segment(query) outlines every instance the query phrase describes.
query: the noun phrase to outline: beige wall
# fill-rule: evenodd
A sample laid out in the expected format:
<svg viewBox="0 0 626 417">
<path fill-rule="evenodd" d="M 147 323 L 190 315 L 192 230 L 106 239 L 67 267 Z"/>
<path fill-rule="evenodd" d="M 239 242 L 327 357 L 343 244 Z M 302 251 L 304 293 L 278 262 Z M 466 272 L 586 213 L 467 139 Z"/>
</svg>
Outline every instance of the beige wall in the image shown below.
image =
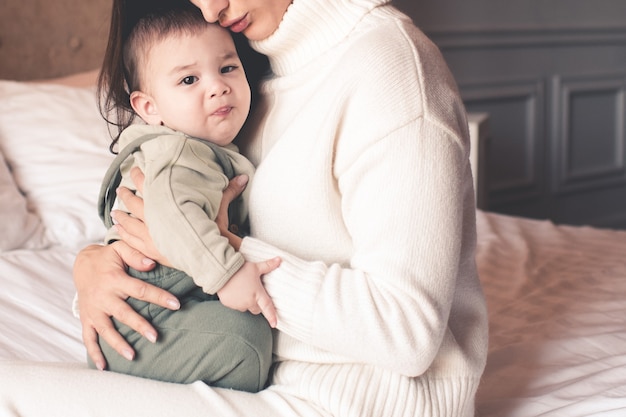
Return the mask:
<svg viewBox="0 0 626 417">
<path fill-rule="evenodd" d="M 56 77 L 100 67 L 106 43 L 106 38 L 108 31 L 111 0 L 0 0 L 0 79 L 27 80 Z"/>
</svg>

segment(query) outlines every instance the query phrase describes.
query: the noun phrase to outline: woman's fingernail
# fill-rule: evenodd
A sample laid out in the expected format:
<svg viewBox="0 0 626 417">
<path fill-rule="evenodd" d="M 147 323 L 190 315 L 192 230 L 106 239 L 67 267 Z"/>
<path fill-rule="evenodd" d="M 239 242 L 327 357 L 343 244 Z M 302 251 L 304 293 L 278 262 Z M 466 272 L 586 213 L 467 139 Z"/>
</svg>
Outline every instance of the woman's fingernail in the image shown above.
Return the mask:
<svg viewBox="0 0 626 417">
<path fill-rule="evenodd" d="M 155 262 L 155 261 L 149 258 L 143 258 L 142 260 L 142 264 L 146 266 L 152 266 Z"/>
<path fill-rule="evenodd" d="M 167 300 L 167 304 L 171 309 L 175 309 L 176 310 L 180 308 L 180 304 L 178 300 L 176 299 L 169 299 Z"/>
<path fill-rule="evenodd" d="M 149 332 L 146 332 L 145 336 L 151 343 L 155 343 L 157 339 L 157 334 L 151 331 L 147 331 Z"/>
<path fill-rule="evenodd" d="M 134 357 L 134 354 L 132 350 L 128 349 L 124 349 L 122 353 L 122 354 L 127 360 L 132 361 Z"/>
<path fill-rule="evenodd" d="M 248 177 L 245 175 L 239 175 L 236 179 L 237 184 L 242 185 L 243 185 L 247 184 L 248 180 Z"/>
</svg>

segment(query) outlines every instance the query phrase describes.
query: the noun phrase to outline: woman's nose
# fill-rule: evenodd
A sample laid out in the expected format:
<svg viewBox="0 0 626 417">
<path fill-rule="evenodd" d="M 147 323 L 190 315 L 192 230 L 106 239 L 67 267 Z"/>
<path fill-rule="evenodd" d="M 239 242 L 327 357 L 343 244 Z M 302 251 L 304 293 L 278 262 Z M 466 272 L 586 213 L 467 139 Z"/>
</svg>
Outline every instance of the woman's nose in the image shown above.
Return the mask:
<svg viewBox="0 0 626 417">
<path fill-rule="evenodd" d="M 202 15 L 207 22 L 211 23 L 215 23 L 219 18 L 220 12 L 224 9 L 221 7 L 221 3 L 229 4 L 223 0 L 190 0 L 202 13 Z"/>
<path fill-rule="evenodd" d="M 221 12 L 229 6 L 229 0 L 192 0 L 192 3 L 200 9 L 202 13 L 205 20 L 210 23 L 214 23 L 218 21 Z"/>
</svg>

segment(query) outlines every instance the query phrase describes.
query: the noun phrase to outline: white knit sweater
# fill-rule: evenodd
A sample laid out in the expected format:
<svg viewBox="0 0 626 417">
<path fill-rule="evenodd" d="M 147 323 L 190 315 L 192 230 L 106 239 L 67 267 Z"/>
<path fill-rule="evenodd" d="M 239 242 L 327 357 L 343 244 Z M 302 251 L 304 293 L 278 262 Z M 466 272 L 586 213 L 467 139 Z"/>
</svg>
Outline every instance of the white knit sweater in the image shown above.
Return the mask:
<svg viewBox="0 0 626 417">
<path fill-rule="evenodd" d="M 487 312 L 475 265 L 475 213 L 465 112 L 454 81 L 437 49 L 405 16 L 390 6 L 388 0 L 294 0 L 275 34 L 252 47 L 269 56 L 274 77 L 262 85 L 263 100 L 245 133 L 249 141 L 240 146 L 257 168 L 250 199 L 252 236 L 243 240 L 242 251 L 248 260 L 262 260 L 279 254 L 284 260 L 280 268 L 265 277 L 265 285 L 279 312 L 275 349 L 277 364 L 271 389 L 288 392 L 317 404 L 333 416 L 472 416 L 474 397 L 485 363 L 487 347 Z"/>
</svg>

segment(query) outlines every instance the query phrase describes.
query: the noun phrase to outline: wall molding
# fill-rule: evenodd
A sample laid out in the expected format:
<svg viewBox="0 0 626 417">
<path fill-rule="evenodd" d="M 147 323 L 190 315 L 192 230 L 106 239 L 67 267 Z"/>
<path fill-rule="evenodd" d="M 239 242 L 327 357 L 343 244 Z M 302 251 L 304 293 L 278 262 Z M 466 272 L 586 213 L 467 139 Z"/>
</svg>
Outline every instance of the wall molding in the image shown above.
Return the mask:
<svg viewBox="0 0 626 417">
<path fill-rule="evenodd" d="M 626 45 L 626 26 L 621 27 L 530 27 L 504 28 L 470 28 L 462 29 L 454 28 L 444 29 L 440 28 L 434 29 L 423 28 L 424 32 L 443 50 L 466 49 L 476 49 L 534 47 L 584 46 L 603 45 Z"/>
<path fill-rule="evenodd" d="M 551 125 L 553 132 L 553 187 L 555 192 L 560 193 L 626 185 L 626 73 L 609 73 L 606 74 L 554 76 L 552 80 L 553 106 Z M 602 138 L 610 149 L 604 149 L 604 155 L 596 156 L 593 166 L 583 167 L 577 166 L 574 159 L 576 140 L 581 140 L 592 145 L 597 141 L 590 137 L 582 137 L 582 135 L 600 135 L 605 134 Z M 572 109 L 578 104 L 589 108 L 595 105 L 594 112 L 580 114 Z M 607 108 L 602 108 L 602 103 Z M 577 132 L 578 127 L 582 132 Z"/>
<path fill-rule="evenodd" d="M 488 181 L 489 201 L 495 203 L 514 200 L 526 200 L 538 198 L 544 188 L 545 179 L 541 170 L 545 153 L 544 122 L 545 84 L 543 79 L 525 79 L 496 80 L 473 83 L 459 84 L 464 103 L 470 112 L 485 112 L 490 114 L 492 135 L 488 161 L 489 176 Z M 514 155 L 518 171 L 506 175 L 500 170 L 506 168 L 496 166 L 509 158 L 501 154 L 502 149 L 516 143 L 521 149 Z M 515 136 L 501 134 L 503 128 L 511 123 L 518 123 L 520 128 L 515 130 Z"/>
<path fill-rule="evenodd" d="M 414 0 L 397 0 L 405 5 L 425 33 L 440 49 L 457 82 L 467 111 L 489 113 L 490 137 L 487 155 L 487 208 L 498 212 L 579 224 L 598 224 L 626 226 L 626 168 L 626 21 L 623 17 L 624 0 L 601 1 L 563 0 L 511 4 L 489 0 L 471 3 L 455 0 L 451 3 L 423 4 Z"/>
</svg>

